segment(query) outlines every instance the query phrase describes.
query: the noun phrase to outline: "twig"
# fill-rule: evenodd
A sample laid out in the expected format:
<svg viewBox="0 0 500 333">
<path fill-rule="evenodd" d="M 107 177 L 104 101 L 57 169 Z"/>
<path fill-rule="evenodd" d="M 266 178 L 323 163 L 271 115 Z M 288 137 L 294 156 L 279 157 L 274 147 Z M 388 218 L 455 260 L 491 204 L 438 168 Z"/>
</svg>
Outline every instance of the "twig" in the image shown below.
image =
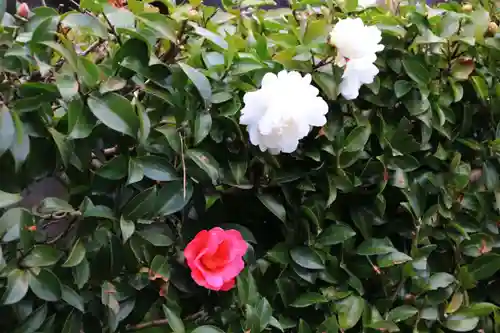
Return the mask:
<svg viewBox="0 0 500 333">
<path fill-rule="evenodd" d="M 187 40 L 182 40 L 184 34 L 187 27 L 187 20 L 186 20 L 184 21 L 183 21 L 180 29 L 177 35 L 177 39 L 176 44 L 172 45 L 168 51 L 164 54 L 162 55 L 161 60 L 165 62 L 169 62 L 169 61 L 174 59 L 178 53 L 180 49 L 180 46 Z"/>
<path fill-rule="evenodd" d="M 141 323 L 134 325 L 129 325 L 126 327 L 126 331 L 129 332 L 133 332 L 148 328 L 159 327 L 163 326 L 168 325 L 168 320 L 166 319 L 158 319 L 160 320 L 155 320 L 148 322 Z"/>
<path fill-rule="evenodd" d="M 330 63 L 333 59 L 334 58 L 328 58 L 320 60 L 317 64 L 313 65 L 313 70 L 319 69 L 320 68 Z"/>
<path fill-rule="evenodd" d="M 181 133 L 179 133 L 180 140 L 181 158 L 182 167 L 183 175 L 183 198 L 185 201 L 186 197 L 186 190 L 187 182 L 186 169 L 184 155 L 184 146 L 183 139 Z"/>
<path fill-rule="evenodd" d="M 117 41 L 120 46 L 124 45 L 123 44 L 115 28 L 110 21 L 107 16 L 103 13 L 102 14 L 105 20 L 109 26 L 110 28 L 110 32 L 115 36 Z"/>
</svg>

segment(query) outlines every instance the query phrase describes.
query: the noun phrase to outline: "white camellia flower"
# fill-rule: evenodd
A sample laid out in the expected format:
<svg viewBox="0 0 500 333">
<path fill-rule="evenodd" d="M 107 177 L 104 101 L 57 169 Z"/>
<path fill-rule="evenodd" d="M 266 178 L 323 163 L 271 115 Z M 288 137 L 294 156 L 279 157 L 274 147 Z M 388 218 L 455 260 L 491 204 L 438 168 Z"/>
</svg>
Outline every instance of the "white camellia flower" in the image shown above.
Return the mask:
<svg viewBox="0 0 500 333">
<path fill-rule="evenodd" d="M 375 77 L 379 71 L 377 67 L 373 63 L 369 61 L 369 59 L 362 58 L 358 59 L 349 60 L 345 66 L 345 70 L 342 77 L 343 79 L 340 85 L 340 92 L 346 99 L 351 100 L 357 98 L 359 94 L 359 90 L 363 84 L 369 84 L 373 83 Z"/>
<path fill-rule="evenodd" d="M 251 143 L 257 146 L 263 151 L 269 150 L 273 155 L 281 152 L 290 153 L 296 150 L 300 139 L 306 136 L 313 126 L 323 126 L 326 122 L 325 116 L 328 111 L 328 105 L 318 94 L 318 89 L 311 85 L 311 74 L 303 76 L 296 71 L 288 72 L 284 70 L 276 75 L 272 73 L 265 74 L 262 80 L 260 89 L 255 91 L 246 93 L 244 97 L 244 107 L 241 112 L 240 123 L 247 126 Z"/>
<path fill-rule="evenodd" d="M 348 18 L 338 22 L 330 34 L 330 42 L 337 50 L 337 55 L 335 60 L 335 64 L 340 67 L 346 67 L 343 76 L 343 80 L 340 86 L 340 93 L 347 99 L 353 99 L 358 96 L 361 85 L 372 83 L 375 77 L 378 73 L 378 70 L 374 64 L 377 58 L 376 53 L 384 49 L 384 45 L 380 44 L 382 39 L 381 32 L 376 26 L 366 26 L 360 18 Z"/>
<path fill-rule="evenodd" d="M 360 6 L 362 8 L 366 8 L 373 7 L 378 5 L 378 1 L 376 0 L 358 0 L 358 6 Z"/>
</svg>

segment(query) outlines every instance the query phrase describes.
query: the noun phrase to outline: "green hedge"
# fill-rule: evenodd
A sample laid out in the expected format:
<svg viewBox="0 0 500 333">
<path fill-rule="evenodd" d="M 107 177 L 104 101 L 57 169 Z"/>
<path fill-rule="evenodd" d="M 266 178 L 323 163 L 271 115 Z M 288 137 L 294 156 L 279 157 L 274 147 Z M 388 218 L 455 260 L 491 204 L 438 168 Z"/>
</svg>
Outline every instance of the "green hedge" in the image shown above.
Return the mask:
<svg viewBox="0 0 500 333">
<path fill-rule="evenodd" d="M 318 2 L 314 0 L 292 1 L 290 9 L 259 11 L 260 0 L 242 1 L 253 8 L 242 11 L 227 2 L 225 12 L 196 2 L 170 7 L 170 16 L 163 16 L 141 1 L 131 0 L 121 9 L 97 0 L 82 0 L 82 10 L 61 15 L 51 8 L 37 8 L 28 19 L 0 13 L 4 23 L 0 30 L 0 332 L 31 333 L 159 332 L 194 333 L 241 332 L 500 332 L 500 236 L 500 37 L 495 3 L 443 4 L 434 9 L 419 3 L 376 7 L 354 0 Z"/>
</svg>

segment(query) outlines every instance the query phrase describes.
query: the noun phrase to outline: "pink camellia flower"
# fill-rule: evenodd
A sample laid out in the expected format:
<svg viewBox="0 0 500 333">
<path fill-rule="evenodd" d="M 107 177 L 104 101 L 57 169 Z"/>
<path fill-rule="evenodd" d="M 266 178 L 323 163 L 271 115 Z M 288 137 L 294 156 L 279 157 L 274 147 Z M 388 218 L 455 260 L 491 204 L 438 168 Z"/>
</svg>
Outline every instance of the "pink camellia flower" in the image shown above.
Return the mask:
<svg viewBox="0 0 500 333">
<path fill-rule="evenodd" d="M 244 266 L 243 257 L 249 247 L 238 230 L 224 230 L 218 227 L 208 230 L 201 230 L 187 246 L 184 251 L 184 255 L 188 265 L 191 270 L 191 276 L 197 284 L 211 290 L 220 291 L 229 291 L 235 284 L 235 277 L 243 270 Z"/>
</svg>

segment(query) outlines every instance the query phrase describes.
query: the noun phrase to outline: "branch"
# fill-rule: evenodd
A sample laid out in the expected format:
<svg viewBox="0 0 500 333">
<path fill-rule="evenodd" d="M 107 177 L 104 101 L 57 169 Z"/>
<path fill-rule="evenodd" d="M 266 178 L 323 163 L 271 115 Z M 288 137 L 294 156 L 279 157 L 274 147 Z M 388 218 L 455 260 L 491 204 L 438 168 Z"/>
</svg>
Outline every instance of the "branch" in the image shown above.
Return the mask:
<svg viewBox="0 0 500 333">
<path fill-rule="evenodd" d="M 133 332 L 148 328 L 159 327 L 165 326 L 169 324 L 167 319 L 158 319 L 160 320 L 155 320 L 148 322 L 141 323 L 134 325 L 128 325 L 125 330 L 128 332 Z"/>
</svg>

